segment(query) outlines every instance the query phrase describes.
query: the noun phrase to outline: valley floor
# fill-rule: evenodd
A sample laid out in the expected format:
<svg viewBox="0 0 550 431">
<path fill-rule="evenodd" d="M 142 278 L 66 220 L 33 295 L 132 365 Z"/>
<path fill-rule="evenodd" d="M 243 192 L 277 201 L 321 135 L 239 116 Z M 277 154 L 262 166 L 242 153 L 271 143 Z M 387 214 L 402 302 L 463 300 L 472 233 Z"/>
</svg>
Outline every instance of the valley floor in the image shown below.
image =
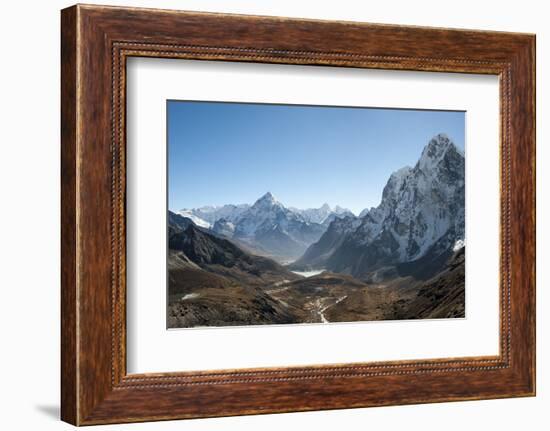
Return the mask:
<svg viewBox="0 0 550 431">
<path fill-rule="evenodd" d="M 252 275 L 235 268 L 225 268 L 214 265 L 200 266 L 184 261 L 177 254 L 171 253 L 169 269 L 169 298 L 167 322 L 169 328 L 179 328 L 209 326 L 237 326 L 275 324 L 321 323 L 413 319 L 465 317 L 464 249 L 460 249 L 449 261 L 440 273 L 427 280 L 418 280 L 411 277 L 396 278 L 379 283 L 368 283 L 346 275 L 326 271 L 306 277 L 287 271 L 281 270 Z"/>
</svg>

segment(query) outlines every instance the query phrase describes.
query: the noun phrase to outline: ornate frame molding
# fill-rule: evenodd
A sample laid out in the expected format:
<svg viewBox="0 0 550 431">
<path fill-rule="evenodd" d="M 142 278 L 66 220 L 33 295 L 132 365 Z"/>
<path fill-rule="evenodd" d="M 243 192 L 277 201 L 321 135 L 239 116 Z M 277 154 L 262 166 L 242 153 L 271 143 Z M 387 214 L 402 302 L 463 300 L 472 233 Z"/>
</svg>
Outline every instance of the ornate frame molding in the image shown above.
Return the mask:
<svg viewBox="0 0 550 431">
<path fill-rule="evenodd" d="M 535 370 L 534 226 L 534 36 L 515 34 L 254 17 L 79 5 L 62 11 L 62 270 L 62 419 L 74 424 L 89 424 L 337 408 L 533 395 Z M 447 358 L 428 360 L 259 369 L 126 375 L 125 262 L 126 59 L 131 56 L 336 66 L 348 67 L 494 74 L 500 76 L 501 112 L 501 297 L 500 354 L 495 357 Z M 317 35 L 320 42 L 307 42 L 307 35 Z M 256 28 L 269 29 L 256 36 Z M 246 397 L 253 390 L 258 399 Z M 308 390 L 308 400 L 299 395 Z"/>
</svg>

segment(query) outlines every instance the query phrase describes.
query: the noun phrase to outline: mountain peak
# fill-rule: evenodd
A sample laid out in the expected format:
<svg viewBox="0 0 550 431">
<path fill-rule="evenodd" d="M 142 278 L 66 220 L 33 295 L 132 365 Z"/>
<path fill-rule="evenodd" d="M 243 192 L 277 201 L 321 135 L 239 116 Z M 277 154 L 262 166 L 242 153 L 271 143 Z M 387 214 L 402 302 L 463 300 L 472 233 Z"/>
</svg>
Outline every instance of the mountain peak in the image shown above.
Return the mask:
<svg viewBox="0 0 550 431">
<path fill-rule="evenodd" d="M 444 133 L 439 133 L 430 140 L 423 150 L 417 165 L 420 169 L 424 171 L 432 169 L 442 160 L 447 152 L 452 149 L 463 156 L 461 151 L 456 146 L 452 140 Z"/>
<path fill-rule="evenodd" d="M 439 151 L 444 151 L 450 146 L 454 144 L 450 138 L 444 133 L 439 133 L 431 139 L 425 147 L 423 151 L 422 156 L 427 155 L 433 156 Z"/>
<path fill-rule="evenodd" d="M 268 191 L 267 193 L 266 193 L 256 201 L 256 203 L 263 202 L 269 203 L 273 204 L 273 203 L 277 202 L 275 198 L 272 193 Z"/>
<path fill-rule="evenodd" d="M 259 209 L 268 209 L 273 207 L 277 207 L 284 208 L 284 207 L 274 196 L 271 192 L 267 192 L 262 196 L 258 199 L 256 201 L 252 206 L 252 208 Z"/>
</svg>

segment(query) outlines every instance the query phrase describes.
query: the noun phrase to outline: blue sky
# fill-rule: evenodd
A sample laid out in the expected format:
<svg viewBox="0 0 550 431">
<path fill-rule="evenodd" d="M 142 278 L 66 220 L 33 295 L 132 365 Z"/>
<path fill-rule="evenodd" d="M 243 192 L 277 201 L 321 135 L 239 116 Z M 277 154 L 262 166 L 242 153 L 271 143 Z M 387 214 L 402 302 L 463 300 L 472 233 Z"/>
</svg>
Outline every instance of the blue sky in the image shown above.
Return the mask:
<svg viewBox="0 0 550 431">
<path fill-rule="evenodd" d="M 383 188 L 392 172 L 406 165 L 414 166 L 427 142 L 438 133 L 446 133 L 458 147 L 464 149 L 465 112 L 307 106 L 180 101 L 168 101 L 168 207 L 173 210 L 231 203 L 252 203 L 269 190 L 284 205 L 302 208 L 318 207 L 326 202 L 333 206 L 337 204 L 358 213 L 364 208 L 379 205 Z"/>
</svg>

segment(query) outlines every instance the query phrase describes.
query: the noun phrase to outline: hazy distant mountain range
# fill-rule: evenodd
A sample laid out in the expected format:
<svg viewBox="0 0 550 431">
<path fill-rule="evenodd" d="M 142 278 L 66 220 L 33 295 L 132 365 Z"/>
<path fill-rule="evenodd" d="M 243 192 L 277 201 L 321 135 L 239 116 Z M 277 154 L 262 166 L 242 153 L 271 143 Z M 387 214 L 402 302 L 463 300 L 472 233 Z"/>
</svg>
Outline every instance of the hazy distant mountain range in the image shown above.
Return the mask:
<svg viewBox="0 0 550 431">
<path fill-rule="evenodd" d="M 240 217 L 244 213 L 255 205 L 247 204 L 229 204 L 221 206 L 207 206 L 190 209 L 184 209 L 177 211 L 180 215 L 185 216 L 193 220 L 196 225 L 212 228 L 216 222 L 220 220 L 234 224 Z M 350 215 L 354 214 L 349 210 L 336 205 L 333 209 L 328 203 L 324 203 L 320 208 L 316 208 L 300 209 L 292 207 L 286 208 L 290 211 L 302 217 L 304 221 L 311 223 L 324 224 L 328 224 L 337 216 Z M 273 205 L 283 206 L 275 199 L 271 192 L 267 192 L 264 196 L 260 197 L 256 202 L 266 201 Z"/>
<path fill-rule="evenodd" d="M 231 204 L 216 207 L 210 206 L 193 209 L 182 209 L 177 213 L 189 219 L 198 226 L 209 229 L 213 232 L 230 238 L 249 248 L 257 254 L 270 256 L 282 262 L 292 261 L 301 256 L 309 246 L 320 238 L 332 221 L 344 216 L 354 216 L 351 211 L 338 206 L 332 208 L 326 203 L 319 208 L 305 209 L 287 208 L 268 191 L 252 205 L 246 204 L 235 205 Z"/>
<path fill-rule="evenodd" d="M 169 309 L 168 326 L 176 327 L 398 319 L 464 317 L 465 220 L 465 161 L 463 152 L 443 133 L 429 140 L 415 166 L 402 168 L 389 176 L 379 206 L 365 210 L 358 216 L 343 208 L 324 205 L 316 209 L 287 208 L 268 192 L 251 205 L 228 205 L 169 212 Z M 312 271 L 318 275 L 304 278 L 304 271 Z"/>
</svg>

